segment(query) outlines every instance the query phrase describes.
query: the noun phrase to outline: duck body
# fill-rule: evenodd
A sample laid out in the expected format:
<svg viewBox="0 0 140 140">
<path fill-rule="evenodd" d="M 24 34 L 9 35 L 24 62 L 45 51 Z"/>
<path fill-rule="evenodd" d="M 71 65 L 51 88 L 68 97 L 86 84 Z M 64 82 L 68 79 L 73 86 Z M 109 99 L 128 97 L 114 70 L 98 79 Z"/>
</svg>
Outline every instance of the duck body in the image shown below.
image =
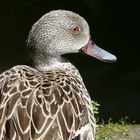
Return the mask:
<svg viewBox="0 0 140 140">
<path fill-rule="evenodd" d="M 11 139 L 20 140 L 69 140 L 73 139 L 78 136 L 83 137 L 78 140 L 85 140 L 92 139 L 95 132 L 95 121 L 91 105 L 91 100 L 80 75 L 77 69 L 70 63 L 66 63 L 66 65 L 62 67 L 52 69 L 54 70 L 48 70 L 44 72 L 41 72 L 29 66 L 21 65 L 16 66 L 5 72 L 0 75 L 0 91 L 4 94 L 1 94 L 0 110 L 0 131 L 0 139 L 3 140 L 13 140 Z"/>
<path fill-rule="evenodd" d="M 4 72 L 0 76 L 0 140 L 93 140 L 95 135 L 96 124 L 90 98 L 81 76 L 76 67 L 62 57 L 63 54 L 72 53 L 77 53 L 81 52 L 101 60 L 104 61 L 115 61 L 116 57 L 96 46 L 90 39 L 90 33 L 88 24 L 83 17 L 70 11 L 62 10 L 54 10 L 41 17 L 32 27 L 27 40 L 27 46 L 32 66 L 20 65 L 16 66 Z"/>
</svg>

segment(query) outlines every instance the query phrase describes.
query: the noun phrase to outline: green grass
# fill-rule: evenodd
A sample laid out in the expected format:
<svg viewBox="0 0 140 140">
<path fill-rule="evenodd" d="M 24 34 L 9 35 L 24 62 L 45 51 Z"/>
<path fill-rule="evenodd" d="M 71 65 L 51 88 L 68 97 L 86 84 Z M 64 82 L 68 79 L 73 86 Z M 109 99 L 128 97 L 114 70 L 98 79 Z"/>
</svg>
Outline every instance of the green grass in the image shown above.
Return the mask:
<svg viewBox="0 0 140 140">
<path fill-rule="evenodd" d="M 140 140 L 140 125 L 134 125 L 130 124 L 126 125 L 120 124 L 115 123 L 117 124 L 110 124 L 112 123 L 101 126 L 98 126 L 96 133 L 96 137 L 95 140 Z"/>
<path fill-rule="evenodd" d="M 129 117 L 126 116 L 122 118 L 116 123 L 113 123 L 113 119 L 109 117 L 108 124 L 103 125 L 99 125 L 97 128 L 95 140 L 140 140 L 140 125 L 136 125 L 135 122 L 136 121 L 130 122 Z M 92 101 L 93 111 L 94 111 L 97 122 L 98 122 L 99 118 L 99 110 L 100 104 L 96 101 Z"/>
</svg>

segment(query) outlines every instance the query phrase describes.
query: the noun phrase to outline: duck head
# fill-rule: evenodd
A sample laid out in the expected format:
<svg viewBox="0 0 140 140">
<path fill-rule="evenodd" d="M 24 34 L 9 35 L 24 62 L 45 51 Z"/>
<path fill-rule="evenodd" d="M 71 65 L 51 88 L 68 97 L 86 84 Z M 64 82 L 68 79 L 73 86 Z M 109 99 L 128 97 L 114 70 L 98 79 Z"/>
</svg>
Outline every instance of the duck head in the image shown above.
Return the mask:
<svg viewBox="0 0 140 140">
<path fill-rule="evenodd" d="M 89 26 L 85 19 L 77 14 L 73 12 L 64 10 L 55 10 L 48 13 L 43 16 L 33 25 L 28 37 L 27 41 L 27 45 L 29 49 L 31 54 L 30 55 L 33 60 L 37 63 L 42 62 L 48 62 L 48 60 L 55 59 L 59 58 L 61 55 L 69 53 L 77 53 L 81 52 L 88 55 L 96 58 L 103 61 L 109 62 L 116 61 L 116 57 L 110 53 L 100 48 L 91 41 Z"/>
</svg>

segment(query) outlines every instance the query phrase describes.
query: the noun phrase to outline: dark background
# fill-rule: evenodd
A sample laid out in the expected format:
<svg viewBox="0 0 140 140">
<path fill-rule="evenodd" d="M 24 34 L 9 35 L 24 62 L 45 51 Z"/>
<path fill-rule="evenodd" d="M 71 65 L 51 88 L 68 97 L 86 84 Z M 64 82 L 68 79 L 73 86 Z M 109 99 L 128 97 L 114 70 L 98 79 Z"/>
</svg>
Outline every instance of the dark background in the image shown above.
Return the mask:
<svg viewBox="0 0 140 140">
<path fill-rule="evenodd" d="M 92 39 L 99 46 L 111 52 L 117 56 L 118 60 L 116 63 L 104 63 L 88 57 L 84 56 L 80 54 L 67 55 L 66 57 L 70 59 L 78 68 L 81 73 L 87 87 L 93 99 L 98 101 L 101 105 L 100 110 L 100 118 L 102 118 L 106 121 L 111 116 L 113 120 L 117 120 L 124 116 L 128 116 L 131 120 L 135 120 L 138 124 L 140 121 L 140 66 L 139 62 L 140 52 L 140 35 L 139 28 L 140 10 L 138 0 L 79 0 L 50 0 L 52 1 L 46 0 L 3 0 L 0 4 L 0 71 L 1 72 L 15 65 L 20 64 L 26 64 L 28 60 L 25 48 L 26 44 L 26 39 L 32 24 L 39 19 L 42 15 L 51 10 L 56 9 L 64 9 L 71 10 L 83 16 L 89 23 L 91 29 L 91 33 Z"/>
</svg>

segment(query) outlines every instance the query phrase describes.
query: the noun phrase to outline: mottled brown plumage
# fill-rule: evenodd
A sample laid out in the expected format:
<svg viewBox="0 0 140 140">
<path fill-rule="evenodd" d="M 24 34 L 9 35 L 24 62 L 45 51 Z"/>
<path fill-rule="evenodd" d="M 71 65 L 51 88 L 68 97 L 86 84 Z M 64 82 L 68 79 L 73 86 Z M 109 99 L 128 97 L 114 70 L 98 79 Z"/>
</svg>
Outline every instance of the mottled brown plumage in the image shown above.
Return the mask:
<svg viewBox="0 0 140 140">
<path fill-rule="evenodd" d="M 73 138 L 76 131 L 89 122 L 89 116 L 95 122 L 91 108 L 91 106 L 89 102 L 90 98 L 83 83 L 81 83 L 81 77 L 74 74 L 77 73 L 78 75 L 78 70 L 73 70 L 76 68 L 70 64 L 69 65 L 70 69 L 65 69 L 63 70 L 59 69 L 55 69 L 52 71 L 41 72 L 33 68 L 23 65 L 16 66 L 7 71 L 0 75 L 0 89 L 1 93 L 0 102 L 0 139 L 4 140 L 7 139 L 20 139 L 24 140 L 35 139 L 51 140 L 56 139 L 62 139 L 67 140 Z M 94 124 L 92 125 L 93 131 L 95 131 Z M 86 111 L 89 110 L 89 112 Z"/>
</svg>

